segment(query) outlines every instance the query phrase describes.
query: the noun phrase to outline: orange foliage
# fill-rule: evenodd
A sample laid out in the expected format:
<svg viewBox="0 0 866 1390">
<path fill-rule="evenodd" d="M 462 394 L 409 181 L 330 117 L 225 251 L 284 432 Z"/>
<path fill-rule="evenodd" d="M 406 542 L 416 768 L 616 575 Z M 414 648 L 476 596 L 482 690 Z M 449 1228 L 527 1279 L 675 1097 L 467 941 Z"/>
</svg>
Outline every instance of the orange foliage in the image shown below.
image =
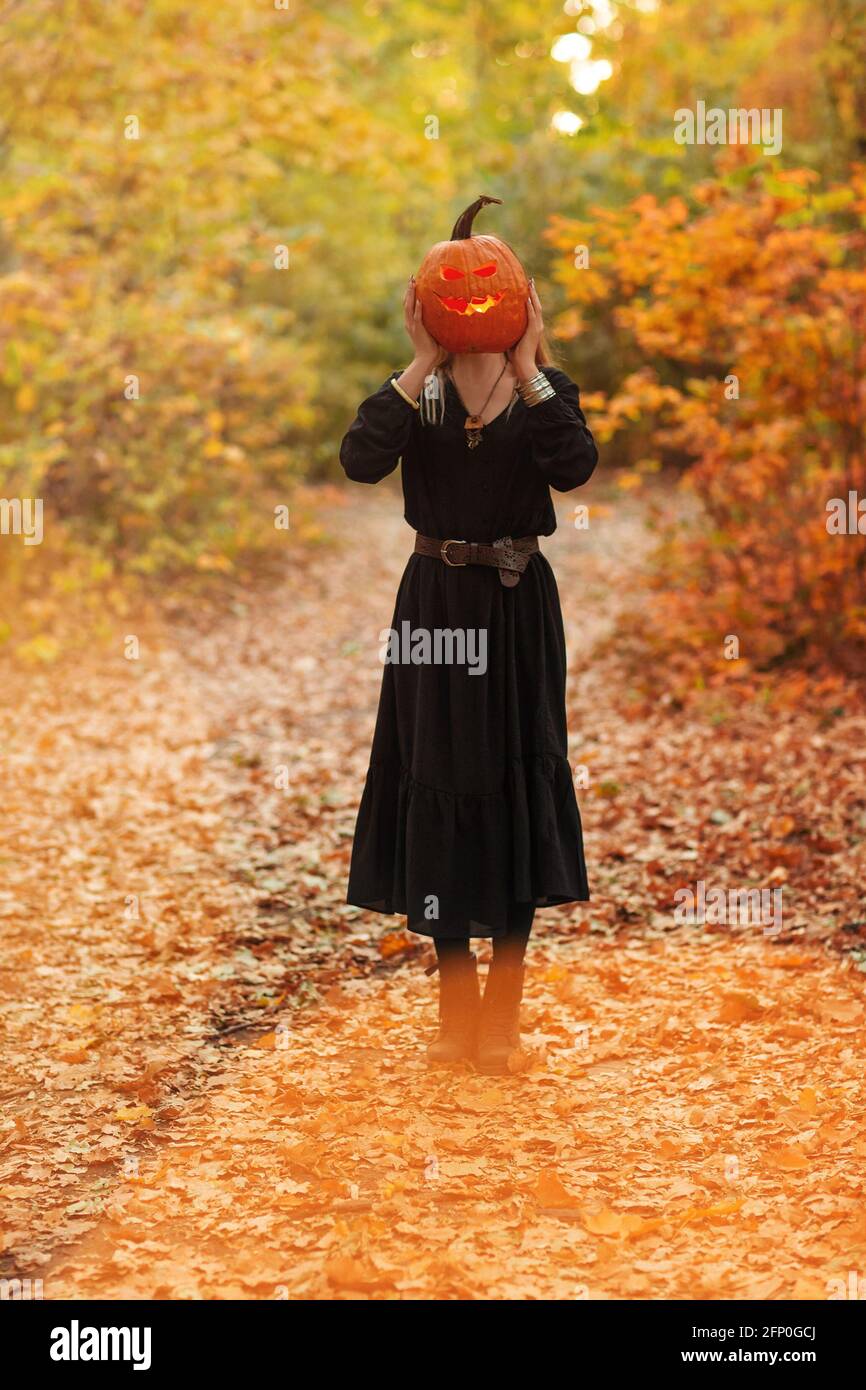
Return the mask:
<svg viewBox="0 0 866 1390">
<path fill-rule="evenodd" d="M 559 324 L 560 337 L 576 337 L 589 317 L 608 319 L 619 349 L 622 374 L 614 393 L 586 398 L 594 427 L 611 456 L 636 464 L 637 476 L 658 466 L 658 458 L 686 464 L 681 483 L 695 495 L 700 509 L 664 526 L 648 640 L 692 670 L 698 653 L 735 673 L 739 662 L 724 662 L 722 643 L 727 634 L 739 636 L 742 657 L 763 668 L 789 658 L 824 659 L 849 670 L 861 668 L 866 654 L 866 542 L 861 532 L 830 534 L 827 509 L 831 499 L 866 498 L 866 168 L 855 168 L 849 184 L 820 191 L 810 170 L 769 175 L 743 166 L 695 189 L 692 208 L 678 196 L 662 204 L 648 194 L 621 211 L 596 211 L 594 224 L 555 221 L 548 235 L 554 245 L 571 253 L 576 242 L 589 245 L 591 267 L 584 271 L 565 261 L 559 273 L 573 306 Z"/>
</svg>

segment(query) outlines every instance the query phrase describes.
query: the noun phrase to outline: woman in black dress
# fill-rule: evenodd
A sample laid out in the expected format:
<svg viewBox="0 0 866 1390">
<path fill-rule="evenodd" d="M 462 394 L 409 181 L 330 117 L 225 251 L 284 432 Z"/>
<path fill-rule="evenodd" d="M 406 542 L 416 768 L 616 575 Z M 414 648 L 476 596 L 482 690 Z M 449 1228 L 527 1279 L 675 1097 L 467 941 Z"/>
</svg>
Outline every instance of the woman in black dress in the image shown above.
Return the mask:
<svg viewBox="0 0 866 1390">
<path fill-rule="evenodd" d="M 406 521 L 420 536 L 399 585 L 367 778 L 356 825 L 347 902 L 376 912 L 406 914 L 410 929 L 434 938 L 440 975 L 439 1036 L 427 1051 L 434 1064 L 470 1059 L 485 1073 L 505 1072 L 518 1045 L 524 954 L 535 908 L 589 899 L 580 820 L 567 753 L 564 635 L 556 581 L 534 538 L 551 534 L 557 526 L 549 488 L 566 492 L 587 482 L 597 462 L 597 450 L 580 407 L 578 387 L 549 361 L 538 297 L 530 284 L 527 331 L 509 353 L 444 354 L 425 328 L 412 277 L 403 303 L 414 359 L 363 403 L 341 446 L 341 464 L 351 481 L 377 483 L 401 464 Z M 492 937 L 493 955 L 482 1002 L 470 941 L 473 936 Z"/>
</svg>

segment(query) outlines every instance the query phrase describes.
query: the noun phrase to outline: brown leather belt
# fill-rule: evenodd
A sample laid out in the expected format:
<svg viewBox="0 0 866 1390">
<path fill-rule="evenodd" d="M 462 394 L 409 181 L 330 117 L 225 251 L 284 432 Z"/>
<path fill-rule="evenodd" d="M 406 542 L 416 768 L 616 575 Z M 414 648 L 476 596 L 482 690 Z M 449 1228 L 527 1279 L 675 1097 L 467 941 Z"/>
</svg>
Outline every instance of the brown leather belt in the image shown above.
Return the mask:
<svg viewBox="0 0 866 1390">
<path fill-rule="evenodd" d="M 534 536 L 518 538 L 504 537 L 490 544 L 454 539 L 439 540 L 416 533 L 414 553 L 440 559 L 450 567 L 463 567 L 472 563 L 498 568 L 501 583 L 507 587 L 515 587 L 528 564 L 530 555 L 539 551 L 538 537 Z"/>
</svg>

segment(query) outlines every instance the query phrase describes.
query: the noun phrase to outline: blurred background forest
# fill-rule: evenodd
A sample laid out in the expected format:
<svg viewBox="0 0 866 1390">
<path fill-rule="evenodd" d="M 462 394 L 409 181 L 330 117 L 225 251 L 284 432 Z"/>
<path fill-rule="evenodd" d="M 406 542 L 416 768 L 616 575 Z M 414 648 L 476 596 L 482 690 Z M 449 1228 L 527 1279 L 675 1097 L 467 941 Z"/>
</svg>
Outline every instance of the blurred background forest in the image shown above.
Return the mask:
<svg viewBox="0 0 866 1390">
<path fill-rule="evenodd" d="M 1 6 L 3 117 L 0 129 L 0 497 L 45 499 L 45 541 L 36 547 L 2 536 L 2 642 L 29 660 L 52 660 L 54 610 L 75 603 L 122 612 L 131 587 L 171 581 L 194 586 L 216 574 L 247 581 L 255 558 L 275 546 L 274 506 L 289 505 L 300 542 L 318 537 L 310 486 L 338 479 L 337 444 L 359 401 L 406 359 L 400 296 L 429 244 L 448 235 L 455 214 L 483 190 L 505 200 L 484 226 L 510 239 L 537 280 L 563 364 L 580 384 L 609 471 L 634 495 L 656 474 L 690 489 L 695 505 L 674 524 L 660 517 L 655 577 L 660 619 L 642 634 L 682 666 L 719 631 L 749 634 L 751 659 L 765 670 L 795 659 L 860 672 L 866 647 L 863 537 L 827 535 L 826 500 L 866 489 L 866 12 L 860 0 L 498 0 L 236 1 L 200 6 L 181 0 L 9 0 Z M 785 139 L 777 157 L 751 145 L 677 144 L 674 112 L 702 101 L 708 106 L 782 109 Z"/>
</svg>

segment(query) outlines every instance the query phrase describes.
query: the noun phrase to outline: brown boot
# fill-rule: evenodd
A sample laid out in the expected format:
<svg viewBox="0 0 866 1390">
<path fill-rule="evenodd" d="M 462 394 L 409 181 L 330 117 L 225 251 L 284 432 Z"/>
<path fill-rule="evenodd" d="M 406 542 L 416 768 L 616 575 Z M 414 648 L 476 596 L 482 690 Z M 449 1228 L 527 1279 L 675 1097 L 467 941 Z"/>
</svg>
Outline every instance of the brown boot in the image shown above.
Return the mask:
<svg viewBox="0 0 866 1390">
<path fill-rule="evenodd" d="M 494 959 L 489 970 L 482 1003 L 476 1064 L 479 1071 L 488 1074 L 507 1074 L 509 1070 L 509 1058 L 520 1051 L 519 1019 L 524 975 L 523 965 L 504 965 Z"/>
<path fill-rule="evenodd" d="M 439 1023 L 439 1036 L 427 1049 L 427 1061 L 434 1065 L 447 1064 L 474 1057 L 476 1045 L 480 997 L 475 954 L 470 955 L 451 959 L 445 958 L 440 962 Z"/>
</svg>

